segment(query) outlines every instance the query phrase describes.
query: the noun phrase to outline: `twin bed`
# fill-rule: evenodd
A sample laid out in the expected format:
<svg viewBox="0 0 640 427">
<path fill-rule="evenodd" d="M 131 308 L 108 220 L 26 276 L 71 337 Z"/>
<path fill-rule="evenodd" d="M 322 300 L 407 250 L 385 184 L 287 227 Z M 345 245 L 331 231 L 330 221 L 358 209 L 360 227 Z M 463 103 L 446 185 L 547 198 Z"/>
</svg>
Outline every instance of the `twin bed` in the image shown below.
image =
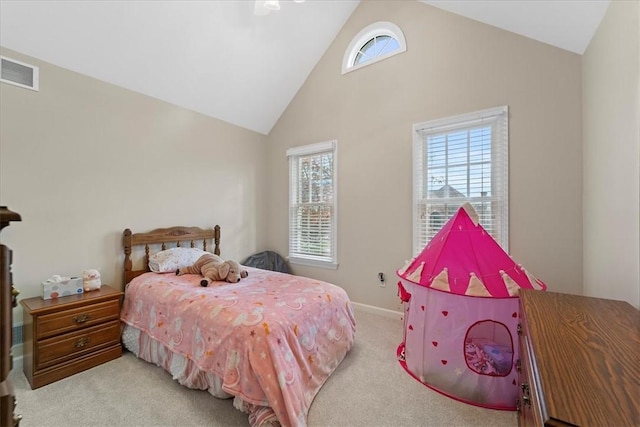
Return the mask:
<svg viewBox="0 0 640 427">
<path fill-rule="evenodd" d="M 201 276 L 193 275 L 178 276 L 171 272 L 155 274 L 148 269 L 153 247 L 167 253 L 167 248 L 184 244 L 208 250 L 209 241 L 213 246 L 211 252 L 220 255 L 220 227 L 209 230 L 193 227 L 175 227 L 134 234 L 128 229 L 123 232 L 125 295 L 121 313 L 123 345 L 138 357 L 166 369 L 181 385 L 207 391 L 217 398 L 233 398 L 235 408 L 247 413 L 252 426 L 276 425 L 304 427 L 311 402 L 322 386 L 353 346 L 355 331 L 355 320 L 348 296 L 340 287 L 318 280 L 247 267 L 248 277 L 237 283 L 213 282 L 207 287 L 200 287 Z M 133 255 L 141 251 L 142 247 L 144 251 L 141 268 L 134 269 Z"/>
</svg>

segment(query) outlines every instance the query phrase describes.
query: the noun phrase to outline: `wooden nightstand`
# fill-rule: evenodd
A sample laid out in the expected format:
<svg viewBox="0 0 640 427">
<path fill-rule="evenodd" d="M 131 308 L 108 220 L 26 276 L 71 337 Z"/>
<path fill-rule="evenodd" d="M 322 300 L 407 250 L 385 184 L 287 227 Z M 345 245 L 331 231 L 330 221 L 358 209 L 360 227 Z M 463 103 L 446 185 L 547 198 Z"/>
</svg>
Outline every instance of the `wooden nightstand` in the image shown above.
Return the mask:
<svg viewBox="0 0 640 427">
<path fill-rule="evenodd" d="M 34 389 L 120 357 L 122 353 L 120 338 L 120 309 L 123 293 L 103 284 L 99 290 L 48 300 L 37 297 L 22 300 L 24 325 L 23 364 L 23 371 L 33 390 Z"/>
</svg>

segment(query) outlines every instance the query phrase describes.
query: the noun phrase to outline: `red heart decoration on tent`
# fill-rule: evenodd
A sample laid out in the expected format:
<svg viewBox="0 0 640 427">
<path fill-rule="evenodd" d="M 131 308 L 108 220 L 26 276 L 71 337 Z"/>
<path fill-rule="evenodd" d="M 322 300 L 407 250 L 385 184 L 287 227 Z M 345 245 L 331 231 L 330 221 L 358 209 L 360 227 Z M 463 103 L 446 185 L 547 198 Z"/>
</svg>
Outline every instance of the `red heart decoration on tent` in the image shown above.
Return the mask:
<svg viewBox="0 0 640 427">
<path fill-rule="evenodd" d="M 517 317 L 517 313 L 515 311 L 512 315 L 513 318 L 516 318 Z"/>
<path fill-rule="evenodd" d="M 442 313 L 445 317 L 448 316 L 448 311 L 442 311 Z"/>
<path fill-rule="evenodd" d="M 411 325 L 409 325 L 409 330 L 413 330 L 413 326 Z"/>
<path fill-rule="evenodd" d="M 426 306 L 422 305 L 421 306 L 422 311 L 425 311 L 425 307 Z"/>
<path fill-rule="evenodd" d="M 434 347 L 437 347 L 438 346 L 438 342 L 437 341 L 433 341 L 432 343 Z"/>
<path fill-rule="evenodd" d="M 441 362 L 444 366 L 445 365 L 447 364 L 447 360 L 441 360 Z"/>
</svg>

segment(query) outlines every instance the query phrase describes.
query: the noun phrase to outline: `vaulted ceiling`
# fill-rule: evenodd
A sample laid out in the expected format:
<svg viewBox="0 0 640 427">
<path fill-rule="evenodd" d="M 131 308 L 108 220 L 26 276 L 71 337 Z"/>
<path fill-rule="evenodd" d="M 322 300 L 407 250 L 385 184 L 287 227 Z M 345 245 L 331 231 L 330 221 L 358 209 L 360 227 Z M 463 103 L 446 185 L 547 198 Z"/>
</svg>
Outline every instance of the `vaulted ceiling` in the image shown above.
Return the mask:
<svg viewBox="0 0 640 427">
<path fill-rule="evenodd" d="M 280 10 L 264 15 L 256 14 L 254 0 L 220 1 L 68 1 L 46 0 L 16 1 L 0 0 L 0 45 L 62 67 L 265 134 L 269 132 L 344 24 L 359 4 L 360 0 L 307 0 L 302 3 L 280 0 Z M 609 4 L 609 0 L 527 0 L 425 1 L 428 4 L 580 54 L 584 52 Z"/>
</svg>

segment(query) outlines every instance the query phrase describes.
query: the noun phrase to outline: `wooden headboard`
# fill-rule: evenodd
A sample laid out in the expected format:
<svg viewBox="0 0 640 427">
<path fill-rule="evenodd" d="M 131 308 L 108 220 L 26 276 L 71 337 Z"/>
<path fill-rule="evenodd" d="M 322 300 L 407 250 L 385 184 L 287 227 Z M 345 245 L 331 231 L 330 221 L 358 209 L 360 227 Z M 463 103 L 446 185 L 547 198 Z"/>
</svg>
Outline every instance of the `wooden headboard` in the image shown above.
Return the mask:
<svg viewBox="0 0 640 427">
<path fill-rule="evenodd" d="M 197 227 L 184 227 L 178 226 L 174 227 L 157 229 L 144 233 L 134 233 L 129 229 L 124 230 L 123 235 L 124 252 L 125 256 L 124 265 L 124 285 L 128 284 L 132 279 L 146 272 L 149 272 L 150 245 L 161 244 L 162 251 L 167 249 L 167 244 L 171 244 L 175 243 L 175 247 L 180 247 L 182 242 L 190 242 L 190 247 L 196 247 L 196 242 L 201 241 L 203 250 L 207 251 L 207 241 L 212 240 L 215 246 L 213 251 L 216 255 L 220 255 L 220 226 L 216 225 L 213 229 L 204 229 Z M 144 270 L 133 270 L 133 263 L 131 259 L 132 246 L 145 246 Z"/>
</svg>

